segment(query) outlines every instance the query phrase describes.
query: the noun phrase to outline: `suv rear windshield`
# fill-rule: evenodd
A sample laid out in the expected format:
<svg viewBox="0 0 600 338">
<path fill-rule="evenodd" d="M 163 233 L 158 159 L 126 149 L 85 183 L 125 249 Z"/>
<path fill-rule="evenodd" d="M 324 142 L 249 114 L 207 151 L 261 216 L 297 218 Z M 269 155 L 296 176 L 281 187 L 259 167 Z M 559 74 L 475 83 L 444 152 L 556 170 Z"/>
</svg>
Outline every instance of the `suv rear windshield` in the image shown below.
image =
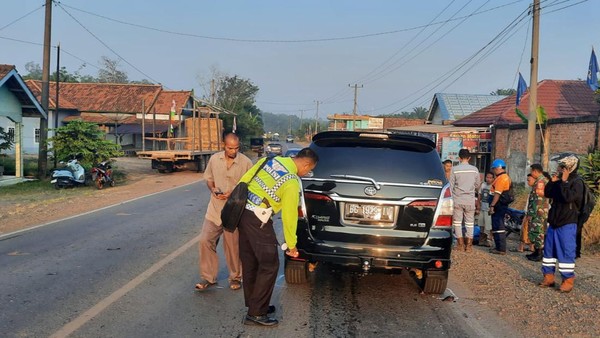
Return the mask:
<svg viewBox="0 0 600 338">
<path fill-rule="evenodd" d="M 379 140 L 374 140 L 354 142 L 346 139 L 337 141 L 331 140 L 322 140 L 311 145 L 312 149 L 316 151 L 319 156 L 319 162 L 313 171 L 314 177 L 321 178 L 328 178 L 332 175 L 346 175 L 367 176 L 378 181 L 418 184 L 433 179 L 444 180 L 444 175 L 439 156 L 435 149 L 420 144 L 389 142 L 383 142 Z"/>
</svg>

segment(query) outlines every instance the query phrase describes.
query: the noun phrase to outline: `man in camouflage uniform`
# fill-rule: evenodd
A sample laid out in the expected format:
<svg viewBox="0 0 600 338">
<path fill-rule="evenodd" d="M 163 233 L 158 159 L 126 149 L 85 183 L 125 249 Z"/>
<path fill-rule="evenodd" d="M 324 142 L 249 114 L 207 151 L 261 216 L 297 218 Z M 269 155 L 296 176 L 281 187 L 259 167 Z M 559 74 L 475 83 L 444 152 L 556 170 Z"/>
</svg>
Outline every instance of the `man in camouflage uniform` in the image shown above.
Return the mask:
<svg viewBox="0 0 600 338">
<path fill-rule="evenodd" d="M 527 218 L 529 216 L 529 240 L 534 245 L 535 251 L 525 257 L 532 261 L 541 261 L 543 256 L 543 250 L 544 236 L 546 231 L 549 206 L 549 201 L 544 195 L 544 189 L 548 181 L 544 174 L 542 166 L 539 164 L 532 164 L 530 167 L 531 171 L 531 175 L 535 180 L 528 198 Z"/>
</svg>

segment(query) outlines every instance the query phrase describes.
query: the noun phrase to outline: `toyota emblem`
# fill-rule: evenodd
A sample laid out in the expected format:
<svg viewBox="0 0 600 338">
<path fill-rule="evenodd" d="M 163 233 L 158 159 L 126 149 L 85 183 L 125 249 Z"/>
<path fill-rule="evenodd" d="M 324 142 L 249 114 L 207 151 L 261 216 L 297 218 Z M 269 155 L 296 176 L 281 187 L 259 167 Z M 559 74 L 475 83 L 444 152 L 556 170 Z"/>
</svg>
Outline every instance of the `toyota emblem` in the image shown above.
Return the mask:
<svg viewBox="0 0 600 338">
<path fill-rule="evenodd" d="M 366 186 L 364 190 L 365 194 L 369 196 L 373 196 L 377 193 L 377 189 L 373 186 Z"/>
</svg>

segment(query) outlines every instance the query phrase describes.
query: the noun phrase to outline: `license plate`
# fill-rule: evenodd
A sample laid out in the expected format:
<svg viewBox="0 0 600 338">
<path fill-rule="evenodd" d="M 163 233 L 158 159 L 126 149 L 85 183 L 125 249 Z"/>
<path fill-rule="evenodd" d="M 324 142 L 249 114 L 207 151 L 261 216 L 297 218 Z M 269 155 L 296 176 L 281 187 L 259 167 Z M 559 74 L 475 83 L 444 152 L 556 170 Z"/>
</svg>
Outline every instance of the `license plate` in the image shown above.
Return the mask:
<svg viewBox="0 0 600 338">
<path fill-rule="evenodd" d="M 349 220 L 372 221 L 389 222 L 393 222 L 393 207 L 389 206 L 384 206 L 368 204 L 359 204 L 349 203 L 345 205 L 345 219 Z"/>
</svg>

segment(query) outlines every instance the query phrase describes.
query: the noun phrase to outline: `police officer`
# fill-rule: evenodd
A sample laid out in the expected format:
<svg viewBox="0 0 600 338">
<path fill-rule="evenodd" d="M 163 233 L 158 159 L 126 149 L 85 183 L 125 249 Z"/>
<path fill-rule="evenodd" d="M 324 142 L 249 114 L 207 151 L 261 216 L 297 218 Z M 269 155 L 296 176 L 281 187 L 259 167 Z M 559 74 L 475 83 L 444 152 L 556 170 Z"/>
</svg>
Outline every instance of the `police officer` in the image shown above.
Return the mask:
<svg viewBox="0 0 600 338">
<path fill-rule="evenodd" d="M 288 248 L 286 254 L 292 257 L 298 257 L 296 232 L 298 216 L 297 210 L 299 201 L 300 189 L 299 176 L 303 176 L 313 170 L 318 161 L 318 156 L 314 151 L 308 148 L 303 148 L 294 158 L 282 157 L 267 158 L 260 161 L 243 176 L 240 181 L 249 182 L 249 190 L 246 208 L 242 215 L 238 228 L 240 233 L 239 240 L 240 256 L 243 268 L 242 272 L 245 303 L 249 310 L 242 323 L 252 325 L 274 326 L 278 324 L 277 320 L 268 316 L 275 311 L 275 307 L 269 305 L 276 280 L 279 266 L 278 244 L 271 217 L 273 213 L 281 212 L 285 242 Z M 251 177 L 263 161 L 267 162 L 250 182 Z"/>
</svg>

